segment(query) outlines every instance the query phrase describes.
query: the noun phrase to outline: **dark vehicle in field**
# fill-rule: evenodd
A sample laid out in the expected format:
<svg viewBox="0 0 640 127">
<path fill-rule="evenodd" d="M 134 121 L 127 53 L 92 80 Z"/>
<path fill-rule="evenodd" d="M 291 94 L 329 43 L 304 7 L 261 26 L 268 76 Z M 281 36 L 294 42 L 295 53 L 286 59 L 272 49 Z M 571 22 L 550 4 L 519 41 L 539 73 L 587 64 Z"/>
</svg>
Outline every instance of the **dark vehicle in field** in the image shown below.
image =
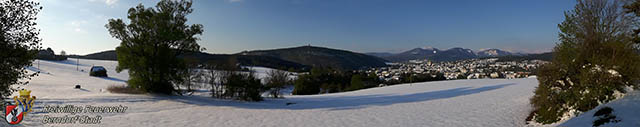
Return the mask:
<svg viewBox="0 0 640 127">
<path fill-rule="evenodd" d="M 93 66 L 90 70 L 90 76 L 103 77 L 108 77 L 107 72 L 107 71 L 104 67 L 100 66 Z"/>
</svg>

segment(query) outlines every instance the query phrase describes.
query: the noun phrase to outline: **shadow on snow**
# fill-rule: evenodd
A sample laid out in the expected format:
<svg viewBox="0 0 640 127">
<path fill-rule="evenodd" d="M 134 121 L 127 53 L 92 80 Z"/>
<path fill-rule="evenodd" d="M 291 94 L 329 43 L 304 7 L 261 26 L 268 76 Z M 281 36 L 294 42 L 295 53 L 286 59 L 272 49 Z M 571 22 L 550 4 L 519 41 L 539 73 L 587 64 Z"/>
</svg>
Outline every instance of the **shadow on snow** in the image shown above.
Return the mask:
<svg viewBox="0 0 640 127">
<path fill-rule="evenodd" d="M 55 63 L 62 64 L 64 64 L 76 66 L 76 65 L 84 67 L 90 67 L 90 65 L 83 64 L 81 63 L 78 65 L 77 61 L 75 59 L 73 60 L 68 60 L 70 59 L 58 61 L 52 60 L 42 60 L 38 59 L 38 60 L 43 61 Z M 36 63 L 35 62 L 36 62 L 35 60 L 33 66 L 34 65 L 38 64 Z"/>
<path fill-rule="evenodd" d="M 109 80 L 119 82 L 126 82 L 126 80 L 118 79 L 119 78 L 107 77 L 97 77 L 102 79 Z"/>
<path fill-rule="evenodd" d="M 245 102 L 226 100 L 212 99 L 214 98 L 199 96 L 179 96 L 171 97 L 171 100 L 188 104 L 204 106 L 225 106 L 241 108 L 256 109 L 285 109 L 293 110 L 316 109 L 341 110 L 365 108 L 371 106 L 382 106 L 403 103 L 421 102 L 455 97 L 474 94 L 497 89 L 516 84 L 514 83 L 509 83 L 507 84 L 501 84 L 476 88 L 468 87 L 455 88 L 451 89 L 403 95 L 386 95 L 380 94 L 374 95 L 352 96 L 321 97 L 305 98 L 279 99 L 267 99 L 262 102 Z M 295 103 L 287 106 L 286 103 Z"/>
<path fill-rule="evenodd" d="M 109 97 L 78 99 L 37 99 L 35 109 L 40 109 L 45 105 L 57 105 L 76 104 L 90 102 L 123 103 L 148 102 L 169 101 L 173 101 L 191 105 L 206 106 L 223 106 L 250 109 L 269 109 L 292 110 L 318 109 L 337 110 L 345 110 L 366 108 L 372 106 L 381 106 L 405 103 L 420 102 L 457 97 L 460 96 L 470 95 L 502 88 L 512 85 L 516 83 L 508 83 L 506 84 L 500 84 L 475 88 L 471 87 L 467 87 L 455 88 L 443 90 L 401 95 L 387 95 L 383 94 L 354 96 L 340 96 L 299 98 L 277 99 L 264 98 L 267 100 L 260 102 L 245 102 L 241 101 L 217 99 L 205 96 L 178 96 L 156 95 L 147 96 L 142 98 L 138 97 L 127 97 L 123 98 L 119 97 Z M 285 105 L 288 103 L 294 103 L 290 105 Z"/>
</svg>

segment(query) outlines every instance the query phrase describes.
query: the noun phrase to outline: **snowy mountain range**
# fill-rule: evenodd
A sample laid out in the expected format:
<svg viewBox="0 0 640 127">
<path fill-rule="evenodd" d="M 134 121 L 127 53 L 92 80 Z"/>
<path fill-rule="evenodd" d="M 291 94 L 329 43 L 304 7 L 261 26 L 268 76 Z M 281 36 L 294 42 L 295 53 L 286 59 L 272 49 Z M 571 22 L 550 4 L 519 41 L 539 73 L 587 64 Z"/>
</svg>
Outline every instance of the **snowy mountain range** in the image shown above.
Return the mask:
<svg viewBox="0 0 640 127">
<path fill-rule="evenodd" d="M 489 57 L 502 56 L 513 55 L 515 54 L 507 51 L 505 51 L 498 49 L 485 49 L 487 50 L 483 50 L 476 53 L 477 56 L 480 57 Z"/>
<path fill-rule="evenodd" d="M 395 54 L 389 53 L 382 53 L 378 52 L 370 53 L 366 53 L 366 54 L 379 57 L 387 60 L 397 62 L 413 60 L 421 60 L 426 59 L 434 61 L 453 61 L 458 60 L 475 58 L 492 57 L 515 55 L 517 56 L 526 55 L 522 53 L 514 53 L 498 49 L 488 49 L 475 52 L 473 50 L 464 48 L 457 47 L 445 50 L 441 50 L 436 48 L 428 47 L 422 48 L 415 48 L 408 51 L 403 52 Z"/>
</svg>

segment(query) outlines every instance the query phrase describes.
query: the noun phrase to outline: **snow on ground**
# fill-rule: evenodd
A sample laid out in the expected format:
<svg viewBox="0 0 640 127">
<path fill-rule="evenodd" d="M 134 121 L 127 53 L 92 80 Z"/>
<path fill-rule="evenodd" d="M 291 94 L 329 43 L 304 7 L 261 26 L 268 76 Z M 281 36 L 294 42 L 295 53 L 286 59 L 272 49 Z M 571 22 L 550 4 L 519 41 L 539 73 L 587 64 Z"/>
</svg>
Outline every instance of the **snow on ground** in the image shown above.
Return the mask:
<svg viewBox="0 0 640 127">
<path fill-rule="evenodd" d="M 227 100 L 213 99 L 203 94 L 193 94 L 197 96 L 132 95 L 124 94 L 114 94 L 104 91 L 110 85 L 124 85 L 128 77 L 126 71 L 119 73 L 115 72 L 116 61 L 80 60 L 82 71 L 76 71 L 75 59 L 62 62 L 40 61 L 40 70 L 47 73 L 34 78 L 25 88 L 34 91 L 30 94 L 38 97 L 33 112 L 28 115 L 23 123 L 24 126 L 53 126 L 42 124 L 44 115 L 53 116 L 63 116 L 69 114 L 53 113 L 46 113 L 42 111 L 44 105 L 59 106 L 71 105 L 82 106 L 88 105 L 99 106 L 128 106 L 127 112 L 120 114 L 78 114 L 92 116 L 99 115 L 103 116 L 101 124 L 92 126 L 221 126 L 230 127 L 281 126 L 298 127 L 303 126 L 336 127 L 411 126 L 509 126 L 525 126 L 525 120 L 530 110 L 529 100 L 538 81 L 534 78 L 520 79 L 486 79 L 445 81 L 405 84 L 340 93 L 318 95 L 296 96 L 288 95 L 283 99 L 267 99 L 261 102 L 246 102 Z M 108 71 L 110 78 L 100 78 L 88 76 L 88 71 L 91 65 L 97 65 L 104 66 Z M 83 89 L 72 89 L 75 84 L 81 84 Z M 63 124 L 54 126 L 88 126 Z"/>
<path fill-rule="evenodd" d="M 591 110 L 581 114 L 559 125 L 560 126 L 575 127 L 579 127 L 592 126 L 593 121 L 597 119 L 593 117 L 594 113 L 603 107 L 607 106 L 612 108 L 614 110 L 612 114 L 614 114 L 620 122 L 614 123 L 608 123 L 601 126 L 622 127 L 640 127 L 640 91 L 634 91 L 627 94 L 622 98 L 599 106 Z"/>
<path fill-rule="evenodd" d="M 257 78 L 261 79 L 262 83 L 266 83 L 267 82 L 266 79 L 271 70 L 276 70 L 274 69 L 264 67 L 250 66 L 244 66 L 242 67 L 248 69 L 252 71 L 256 77 Z M 285 72 L 289 75 L 288 78 L 292 80 L 293 80 L 297 78 L 298 73 L 292 72 Z"/>
<path fill-rule="evenodd" d="M 29 67 L 28 70 L 35 71 L 39 70 L 41 73 L 30 81 L 31 85 L 24 86 L 29 90 L 35 91 L 32 93 L 39 98 L 49 98 L 72 97 L 93 96 L 102 94 L 108 86 L 115 85 L 125 85 L 125 81 L 129 78 L 127 70 L 125 70 L 118 74 L 115 70 L 118 62 L 112 61 L 92 60 L 80 59 L 80 63 L 77 67 L 75 58 L 64 61 L 53 61 L 37 60 L 34 62 L 33 67 Z M 107 73 L 109 77 L 104 78 L 100 77 L 93 77 L 89 76 L 89 70 L 93 65 L 105 67 L 108 71 Z M 81 85 L 83 89 L 79 90 L 73 89 L 75 85 Z M 53 93 L 51 94 L 36 94 L 38 93 Z M 40 69 L 37 68 L 39 61 L 40 65 Z"/>
<path fill-rule="evenodd" d="M 258 78 L 262 79 L 268 76 L 268 74 L 271 70 L 275 70 L 273 69 L 264 67 L 248 66 L 243 66 L 243 68 L 246 68 L 252 70 L 256 76 Z M 296 76 L 293 76 L 298 74 L 293 72 L 287 72 L 290 74 L 289 78 L 294 79 L 295 77 Z"/>
</svg>

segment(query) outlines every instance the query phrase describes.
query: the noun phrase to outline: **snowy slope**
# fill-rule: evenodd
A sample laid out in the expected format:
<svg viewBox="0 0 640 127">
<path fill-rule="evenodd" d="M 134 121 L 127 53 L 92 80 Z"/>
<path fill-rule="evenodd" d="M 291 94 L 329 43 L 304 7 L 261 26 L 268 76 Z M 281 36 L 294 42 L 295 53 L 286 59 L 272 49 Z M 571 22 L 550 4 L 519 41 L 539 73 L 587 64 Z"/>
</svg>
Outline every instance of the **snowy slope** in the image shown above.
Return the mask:
<svg viewBox="0 0 640 127">
<path fill-rule="evenodd" d="M 111 85 L 123 85 L 128 78 L 126 71 L 122 73 L 115 73 L 116 61 L 84 60 L 79 60 L 85 72 L 76 71 L 75 60 L 63 62 L 40 61 L 40 68 L 42 72 L 50 72 L 34 78 L 26 88 L 33 91 L 32 95 L 38 97 L 34 110 L 23 123 L 26 126 L 52 126 L 40 123 L 44 115 L 57 116 L 63 116 L 67 114 L 54 114 L 41 112 L 44 105 L 75 105 L 114 106 L 121 105 L 130 107 L 125 114 L 79 114 L 92 116 L 99 115 L 103 117 L 101 124 L 92 126 L 223 126 L 228 127 L 279 126 L 298 127 L 302 126 L 335 127 L 349 126 L 355 127 L 394 126 L 499 126 L 525 126 L 524 120 L 530 110 L 529 100 L 537 83 L 536 78 L 507 80 L 503 79 L 487 79 L 446 81 L 406 84 L 341 93 L 320 95 L 294 96 L 289 95 L 284 99 L 267 99 L 262 102 L 241 102 L 237 101 L 213 99 L 201 93 L 196 96 L 129 95 L 125 94 L 114 94 L 102 91 Z M 90 77 L 86 71 L 93 65 L 99 65 L 107 67 L 110 78 L 102 78 Z M 74 84 L 79 84 L 83 85 L 83 90 L 73 89 Z M 66 124 L 57 126 L 88 126 L 86 125 L 70 125 Z M 30 70 L 38 70 L 35 66 Z M 286 103 L 295 103 L 290 105 Z"/>
<path fill-rule="evenodd" d="M 634 91 L 629 93 L 622 98 L 599 106 L 595 108 L 569 120 L 559 125 L 559 126 L 576 127 L 592 126 L 593 121 L 597 119 L 593 117 L 594 113 L 603 107 L 607 106 L 613 108 L 613 113 L 617 118 L 621 122 L 605 124 L 602 126 L 621 127 L 640 127 L 640 91 Z"/>
<path fill-rule="evenodd" d="M 34 91 L 34 94 L 41 93 L 54 93 L 52 94 L 43 94 L 36 97 L 49 98 L 70 97 L 89 96 L 99 94 L 110 85 L 125 85 L 125 81 L 129 78 L 128 73 L 126 70 L 120 73 L 116 73 L 115 69 L 117 65 L 116 61 L 89 60 L 83 59 L 79 60 L 80 64 L 76 66 L 76 59 L 70 59 L 65 61 L 50 61 L 40 60 L 34 62 L 33 67 L 29 67 L 28 70 L 41 72 L 38 77 L 34 77 L 31 81 L 31 85 L 26 86 L 27 89 Z M 107 70 L 108 78 L 93 77 L 89 76 L 89 70 L 93 65 L 98 66 L 104 66 Z M 72 89 L 76 85 L 81 85 L 83 89 L 81 90 Z M 38 61 L 39 61 L 40 70 L 38 67 Z"/>
</svg>

